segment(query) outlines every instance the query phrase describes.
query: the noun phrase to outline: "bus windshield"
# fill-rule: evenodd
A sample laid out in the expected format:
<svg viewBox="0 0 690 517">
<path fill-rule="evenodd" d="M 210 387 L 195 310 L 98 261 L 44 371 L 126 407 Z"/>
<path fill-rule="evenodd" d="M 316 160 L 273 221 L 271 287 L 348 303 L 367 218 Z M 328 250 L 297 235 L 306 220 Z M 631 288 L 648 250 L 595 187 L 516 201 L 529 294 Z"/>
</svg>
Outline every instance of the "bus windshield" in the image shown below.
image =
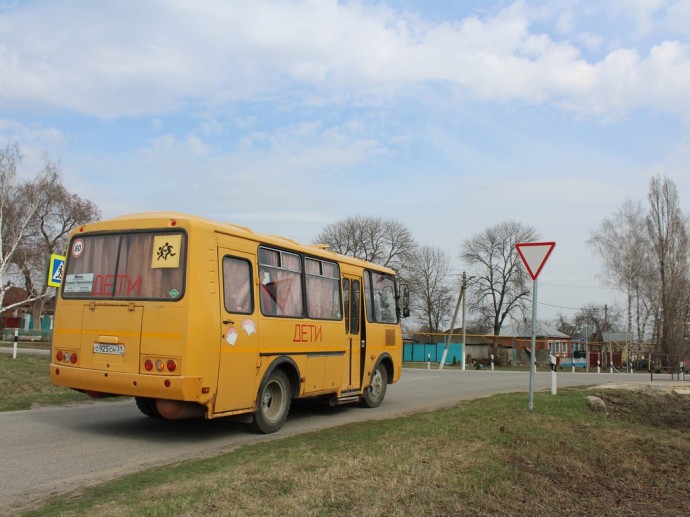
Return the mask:
<svg viewBox="0 0 690 517">
<path fill-rule="evenodd" d="M 184 294 L 184 276 L 186 253 L 186 236 L 184 232 L 153 231 L 110 234 L 86 235 L 76 236 L 71 242 L 62 292 L 63 298 L 143 300 L 179 300 Z"/>
</svg>

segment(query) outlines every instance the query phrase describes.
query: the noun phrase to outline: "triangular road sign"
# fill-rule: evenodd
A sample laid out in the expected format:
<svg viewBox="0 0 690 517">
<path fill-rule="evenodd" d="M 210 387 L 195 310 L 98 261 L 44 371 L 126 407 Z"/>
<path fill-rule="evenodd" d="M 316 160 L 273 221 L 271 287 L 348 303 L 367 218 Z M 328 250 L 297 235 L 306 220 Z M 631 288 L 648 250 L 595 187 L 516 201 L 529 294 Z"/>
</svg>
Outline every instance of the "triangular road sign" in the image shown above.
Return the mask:
<svg viewBox="0 0 690 517">
<path fill-rule="evenodd" d="M 532 280 L 536 280 L 541 270 L 545 264 L 555 246 L 556 242 L 530 242 L 528 243 L 520 243 L 516 244 L 516 248 L 532 279 Z"/>
</svg>

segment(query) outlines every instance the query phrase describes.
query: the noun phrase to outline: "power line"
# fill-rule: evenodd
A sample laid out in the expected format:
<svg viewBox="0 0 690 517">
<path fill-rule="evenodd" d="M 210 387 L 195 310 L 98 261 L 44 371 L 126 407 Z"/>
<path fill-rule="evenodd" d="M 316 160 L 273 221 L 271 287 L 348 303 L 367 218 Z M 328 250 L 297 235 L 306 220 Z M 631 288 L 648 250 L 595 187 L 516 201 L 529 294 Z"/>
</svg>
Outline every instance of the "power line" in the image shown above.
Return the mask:
<svg viewBox="0 0 690 517">
<path fill-rule="evenodd" d="M 561 284 L 546 283 L 542 284 L 540 282 L 540 288 L 543 284 L 543 286 L 550 286 L 561 287 L 581 289 L 596 289 L 614 291 L 624 291 L 619 288 L 608 287 L 596 286 L 581 286 Z"/>
<path fill-rule="evenodd" d="M 540 305 L 557 308 L 571 310 L 583 310 L 582 306 L 577 308 L 570 307 L 551 304 L 546 303 L 542 302 L 536 302 Z M 590 307 L 585 310 L 590 311 L 600 311 L 603 309 L 595 307 L 593 308 Z"/>
<path fill-rule="evenodd" d="M 556 305 L 542 302 L 538 302 L 537 301 L 538 305 L 541 305 L 556 308 L 571 310 L 579 310 L 579 308 L 568 307 L 564 306 Z"/>
</svg>

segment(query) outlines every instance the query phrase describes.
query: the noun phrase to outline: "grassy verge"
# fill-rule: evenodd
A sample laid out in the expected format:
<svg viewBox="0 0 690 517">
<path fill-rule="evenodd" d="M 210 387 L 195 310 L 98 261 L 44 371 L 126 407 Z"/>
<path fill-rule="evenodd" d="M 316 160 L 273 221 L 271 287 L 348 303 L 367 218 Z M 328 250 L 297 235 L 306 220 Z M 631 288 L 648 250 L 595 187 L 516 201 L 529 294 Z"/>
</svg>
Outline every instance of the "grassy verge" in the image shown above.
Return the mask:
<svg viewBox="0 0 690 517">
<path fill-rule="evenodd" d="M 463 403 L 454 409 L 381 422 L 366 422 L 247 447 L 212 459 L 186 462 L 172 467 L 141 473 L 78 493 L 61 496 L 29 515 L 131 515 L 154 516 L 201 515 L 425 515 L 687 515 L 690 447 L 690 401 L 650 390 L 644 392 L 602 391 L 598 393 L 607 404 L 608 415 L 591 413 L 586 401 L 591 390 L 562 390 L 557 397 L 537 392 L 534 411 L 527 411 L 525 394 L 504 395 Z"/>
<path fill-rule="evenodd" d="M 28 409 L 35 405 L 54 405 L 88 400 L 87 395 L 62 387 L 53 386 L 50 382 L 49 375 L 49 356 L 21 354 L 15 359 L 9 353 L 0 353 L 0 394 L 0 411 L 6 411 Z"/>
</svg>

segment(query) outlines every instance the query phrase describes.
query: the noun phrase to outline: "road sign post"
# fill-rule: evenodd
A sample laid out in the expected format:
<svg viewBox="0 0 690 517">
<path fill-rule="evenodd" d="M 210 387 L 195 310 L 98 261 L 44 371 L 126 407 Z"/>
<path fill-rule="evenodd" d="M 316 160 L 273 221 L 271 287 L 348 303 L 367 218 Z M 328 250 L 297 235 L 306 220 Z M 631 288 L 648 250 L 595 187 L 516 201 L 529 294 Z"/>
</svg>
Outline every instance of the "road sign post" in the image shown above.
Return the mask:
<svg viewBox="0 0 690 517">
<path fill-rule="evenodd" d="M 555 242 L 532 242 L 528 243 L 520 243 L 516 244 L 516 248 L 521 259 L 533 281 L 532 335 L 531 342 L 530 365 L 530 377 L 528 409 L 533 411 L 534 401 L 534 389 L 536 373 L 536 334 L 537 300 L 537 278 L 555 246 Z"/>
</svg>

